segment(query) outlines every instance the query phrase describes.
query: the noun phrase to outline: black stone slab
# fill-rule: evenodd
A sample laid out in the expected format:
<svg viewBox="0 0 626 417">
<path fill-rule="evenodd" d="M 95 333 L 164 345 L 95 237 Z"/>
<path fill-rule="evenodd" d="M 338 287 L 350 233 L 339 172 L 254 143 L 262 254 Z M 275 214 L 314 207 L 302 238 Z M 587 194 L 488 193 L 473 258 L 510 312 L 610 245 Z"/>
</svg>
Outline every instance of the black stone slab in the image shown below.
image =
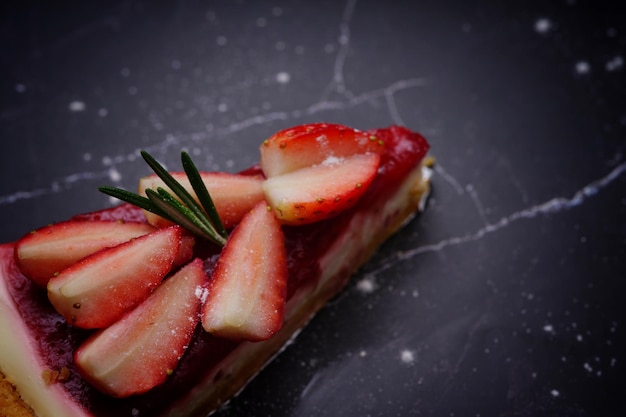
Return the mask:
<svg viewBox="0 0 626 417">
<path fill-rule="evenodd" d="M 147 149 L 170 167 L 177 167 L 179 151 L 186 148 L 203 169 L 235 172 L 257 161 L 259 142 L 281 128 L 308 122 L 329 121 L 364 128 L 401 124 L 425 134 L 437 159 L 433 193 L 426 212 L 389 241 L 343 293 L 314 319 L 304 333 L 217 416 L 494 416 L 623 416 L 626 381 L 626 319 L 623 299 L 626 288 L 626 81 L 626 18 L 616 3 L 575 0 L 546 2 L 436 1 L 276 1 L 244 2 L 75 2 L 28 2 L 4 7 L 0 19 L 0 240 L 11 241 L 34 228 L 112 203 L 95 188 L 108 183 L 133 189 L 148 169 L 138 158 L 137 149 Z"/>
</svg>

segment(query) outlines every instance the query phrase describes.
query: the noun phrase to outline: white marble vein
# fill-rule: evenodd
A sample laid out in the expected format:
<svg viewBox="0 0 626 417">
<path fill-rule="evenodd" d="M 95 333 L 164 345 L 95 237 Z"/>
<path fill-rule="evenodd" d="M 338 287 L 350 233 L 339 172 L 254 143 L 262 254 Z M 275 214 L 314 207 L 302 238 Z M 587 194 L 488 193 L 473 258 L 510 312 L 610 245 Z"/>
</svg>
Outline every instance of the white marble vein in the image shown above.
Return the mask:
<svg viewBox="0 0 626 417">
<path fill-rule="evenodd" d="M 483 227 L 473 232 L 464 235 L 447 238 L 435 243 L 425 244 L 409 250 L 398 252 L 390 257 L 379 262 L 379 266 L 368 274 L 375 275 L 394 266 L 397 262 L 411 259 L 428 252 L 439 252 L 451 246 L 456 246 L 479 240 L 487 235 L 500 231 L 515 222 L 525 219 L 534 219 L 541 215 L 554 215 L 577 207 L 607 188 L 616 180 L 626 172 L 626 162 L 622 162 L 604 176 L 585 185 L 578 190 L 570 197 L 557 196 L 539 204 L 527 207 L 501 218 L 496 222 L 488 223 Z"/>
</svg>

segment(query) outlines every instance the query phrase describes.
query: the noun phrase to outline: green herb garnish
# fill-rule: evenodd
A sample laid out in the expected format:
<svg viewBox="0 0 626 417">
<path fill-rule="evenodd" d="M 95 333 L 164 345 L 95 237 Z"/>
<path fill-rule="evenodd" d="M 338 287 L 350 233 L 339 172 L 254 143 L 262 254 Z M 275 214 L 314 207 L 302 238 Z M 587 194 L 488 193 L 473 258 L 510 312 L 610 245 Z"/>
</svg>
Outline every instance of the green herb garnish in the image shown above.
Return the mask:
<svg viewBox="0 0 626 417">
<path fill-rule="evenodd" d="M 223 247 L 226 242 L 228 235 L 218 214 L 214 204 L 197 168 L 186 151 L 181 153 L 181 157 L 183 168 L 200 203 L 161 165 L 147 151 L 141 151 L 142 156 L 146 162 L 163 182 L 171 189 L 175 196 L 162 187 L 158 187 L 156 191 L 151 189 L 146 189 L 146 197 L 115 187 L 106 186 L 98 187 L 101 192 L 119 199 L 151 212 L 169 220 L 197 235 L 212 241 Z"/>
</svg>

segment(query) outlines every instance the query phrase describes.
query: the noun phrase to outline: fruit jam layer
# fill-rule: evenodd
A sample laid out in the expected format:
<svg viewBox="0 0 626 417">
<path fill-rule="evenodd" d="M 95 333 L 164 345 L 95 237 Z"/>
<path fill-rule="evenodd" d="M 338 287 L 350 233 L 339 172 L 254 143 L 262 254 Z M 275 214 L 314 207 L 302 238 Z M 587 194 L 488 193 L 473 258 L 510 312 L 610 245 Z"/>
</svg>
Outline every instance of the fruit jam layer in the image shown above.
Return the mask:
<svg viewBox="0 0 626 417">
<path fill-rule="evenodd" d="M 4 266 L 10 294 L 15 300 L 22 318 L 38 347 L 43 361 L 51 371 L 69 370 L 69 375 L 61 382 L 77 403 L 81 404 L 95 417 L 122 416 L 158 416 L 164 414 L 180 399 L 185 397 L 209 372 L 237 347 L 238 343 L 214 337 L 205 332 L 199 325 L 193 340 L 172 376 L 166 383 L 145 394 L 123 399 L 115 399 L 100 393 L 79 376 L 72 363 L 72 353 L 90 333 L 70 326 L 53 309 L 47 299 L 46 293 L 21 274 L 14 265 L 12 244 L 0 246 L 0 262 Z M 315 286 L 320 275 L 319 260 L 326 250 L 345 230 L 349 223 L 348 219 L 357 213 L 377 210 L 396 190 L 399 185 L 424 157 L 428 149 L 428 144 L 421 136 L 398 126 L 369 132 L 385 142 L 385 152 L 382 157 L 378 175 L 366 193 L 356 206 L 332 219 L 306 226 L 284 228 L 287 241 L 289 272 L 288 297 L 292 296 L 296 290 L 304 286 Z M 118 207 L 76 216 L 86 221 L 93 219 L 121 219 L 127 221 L 143 221 L 142 211 L 132 206 L 123 205 Z M 198 255 L 207 258 L 206 267 L 210 271 L 216 249 L 198 245 Z M 245 173 L 259 173 L 259 168 L 252 168 Z"/>
</svg>

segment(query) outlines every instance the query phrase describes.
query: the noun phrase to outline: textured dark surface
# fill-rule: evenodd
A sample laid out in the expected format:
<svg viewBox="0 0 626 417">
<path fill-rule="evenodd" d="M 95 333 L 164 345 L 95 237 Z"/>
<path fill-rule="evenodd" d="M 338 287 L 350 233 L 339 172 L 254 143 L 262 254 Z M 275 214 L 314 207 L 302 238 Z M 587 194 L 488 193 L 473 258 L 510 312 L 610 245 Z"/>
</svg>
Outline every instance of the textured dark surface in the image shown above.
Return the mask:
<svg viewBox="0 0 626 417">
<path fill-rule="evenodd" d="M 311 121 L 332 121 L 363 128 L 402 124 L 425 134 L 437 159 L 433 193 L 426 212 L 386 244 L 343 294 L 318 315 L 295 342 L 218 415 L 293 416 L 492 416 L 624 416 L 626 387 L 626 323 L 623 309 L 626 273 L 626 105 L 625 94 L 626 16 L 609 2 L 561 0 L 552 2 L 428 1 L 171 2 L 112 1 L 99 3 L 69 1 L 3 6 L 0 18 L 0 195 L 1 241 L 13 240 L 35 227 L 112 204 L 95 187 L 111 183 L 132 189 L 148 168 L 137 159 L 137 149 L 146 149 L 173 168 L 178 166 L 179 150 L 188 149 L 202 168 L 235 172 L 257 161 L 259 143 L 278 129 Z"/>
</svg>

